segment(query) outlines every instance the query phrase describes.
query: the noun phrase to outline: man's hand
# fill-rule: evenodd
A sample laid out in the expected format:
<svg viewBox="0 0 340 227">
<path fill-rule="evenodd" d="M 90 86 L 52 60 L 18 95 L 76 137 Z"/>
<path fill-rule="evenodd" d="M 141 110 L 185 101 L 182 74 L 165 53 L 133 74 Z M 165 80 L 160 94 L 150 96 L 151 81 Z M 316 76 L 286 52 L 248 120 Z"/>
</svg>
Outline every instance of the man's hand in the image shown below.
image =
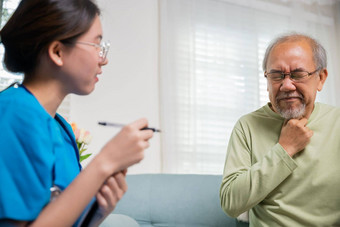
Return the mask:
<svg viewBox="0 0 340 227">
<path fill-rule="evenodd" d="M 280 145 L 286 150 L 288 154 L 292 157 L 297 153 L 303 150 L 308 143 L 309 143 L 310 139 L 313 135 L 313 131 L 309 129 L 306 125 L 308 121 L 306 118 L 303 118 L 299 120 L 297 119 L 292 119 L 285 121 L 282 127 L 280 136 L 279 141 Z"/>
</svg>

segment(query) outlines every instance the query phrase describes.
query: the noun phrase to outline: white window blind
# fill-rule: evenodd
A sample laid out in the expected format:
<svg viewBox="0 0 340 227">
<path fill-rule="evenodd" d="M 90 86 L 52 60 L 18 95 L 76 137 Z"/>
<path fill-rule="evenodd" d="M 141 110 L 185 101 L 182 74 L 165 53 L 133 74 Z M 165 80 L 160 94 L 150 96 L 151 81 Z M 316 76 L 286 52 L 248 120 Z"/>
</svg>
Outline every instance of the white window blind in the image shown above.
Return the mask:
<svg viewBox="0 0 340 227">
<path fill-rule="evenodd" d="M 23 75 L 19 74 L 14 74 L 9 72 L 5 70 L 3 64 L 0 64 L 0 91 L 1 91 L 6 88 L 10 85 L 16 82 L 21 83 L 23 79 Z M 20 0 L 1 0 L 0 5 L 2 2 L 1 23 L 1 29 L 14 11 L 20 2 Z M 69 119 L 70 115 L 70 96 L 67 96 L 62 103 L 57 111 L 60 114 L 64 117 Z M 3 60 L 4 52 L 4 48 L 2 44 L 0 46 L 0 53 L 1 63 Z"/>
<path fill-rule="evenodd" d="M 266 81 L 263 75 L 262 65 L 265 49 L 271 40 L 279 34 L 294 30 L 312 35 L 317 38 L 329 49 L 337 43 L 328 37 L 334 35 L 334 26 L 332 14 L 322 15 L 312 7 L 311 11 L 306 10 L 305 5 L 287 1 L 251 1 L 183 0 L 161 0 L 161 99 L 163 138 L 163 172 L 178 173 L 190 173 L 221 174 L 223 170 L 227 144 L 234 125 L 241 116 L 257 109 L 268 102 Z M 329 97 L 325 102 L 332 103 L 333 99 Z M 323 8 L 331 9 L 331 5 L 327 5 Z M 296 11 L 303 15 L 296 16 Z M 328 35 L 319 36 L 320 32 Z M 298 24 L 295 19 L 299 20 Z"/>
</svg>

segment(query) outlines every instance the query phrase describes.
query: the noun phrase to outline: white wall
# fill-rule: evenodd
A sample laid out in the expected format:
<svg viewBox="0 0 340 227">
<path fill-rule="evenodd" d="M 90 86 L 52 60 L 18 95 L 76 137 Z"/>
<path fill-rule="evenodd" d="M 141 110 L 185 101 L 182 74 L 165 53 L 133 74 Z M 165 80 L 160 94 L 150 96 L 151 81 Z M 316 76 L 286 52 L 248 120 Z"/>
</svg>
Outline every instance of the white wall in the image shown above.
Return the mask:
<svg viewBox="0 0 340 227">
<path fill-rule="evenodd" d="M 158 64 L 159 31 L 158 0 L 96 0 L 102 11 L 102 22 L 104 33 L 104 40 L 110 40 L 111 46 L 108 56 L 109 64 L 103 68 L 103 74 L 99 76 L 99 81 L 94 92 L 88 96 L 71 96 L 71 121 L 75 121 L 80 128 L 84 128 L 90 131 L 93 136 L 93 139 L 89 147 L 89 152 L 98 152 L 105 143 L 118 132 L 118 129 L 96 125 L 98 121 L 108 121 L 120 123 L 129 123 L 141 117 L 146 117 L 149 121 L 149 126 L 160 128 L 159 109 L 159 72 Z M 154 173 L 161 172 L 160 135 L 156 133 L 154 137 L 150 142 L 150 147 L 145 152 L 145 160 L 129 169 L 129 173 Z"/>
<path fill-rule="evenodd" d="M 104 40 L 111 40 L 111 48 L 108 56 L 110 63 L 103 68 L 103 74 L 99 76 L 99 81 L 96 86 L 96 90 L 90 95 L 85 97 L 71 96 L 71 109 L 70 120 L 77 122 L 79 127 L 89 130 L 93 136 L 93 140 L 89 147 L 89 152 L 98 152 L 107 141 L 118 132 L 118 129 L 112 128 L 108 128 L 97 125 L 97 121 L 109 121 L 121 123 L 129 123 L 140 117 L 146 117 L 149 121 L 150 126 L 162 128 L 160 124 L 159 75 L 159 21 L 158 0 L 97 0 L 98 4 L 102 11 L 102 21 L 104 33 Z M 161 151 L 161 139 L 160 134 L 155 134 L 154 138 L 150 141 L 150 146 L 145 153 L 145 160 L 129 169 L 129 173 L 157 173 L 162 171 L 161 162 L 162 158 Z M 337 23 L 337 31 L 340 35 L 340 22 L 338 14 Z M 340 2 L 338 2 L 335 9 L 340 10 Z M 340 80 L 337 76 L 335 83 L 340 85 Z M 337 98 L 340 94 L 340 90 L 337 90 L 335 95 Z M 332 53 L 340 56 L 340 46 L 338 52 Z M 340 99 L 336 99 L 338 107 L 340 105 Z M 336 69 L 340 69 L 339 65 Z"/>
</svg>

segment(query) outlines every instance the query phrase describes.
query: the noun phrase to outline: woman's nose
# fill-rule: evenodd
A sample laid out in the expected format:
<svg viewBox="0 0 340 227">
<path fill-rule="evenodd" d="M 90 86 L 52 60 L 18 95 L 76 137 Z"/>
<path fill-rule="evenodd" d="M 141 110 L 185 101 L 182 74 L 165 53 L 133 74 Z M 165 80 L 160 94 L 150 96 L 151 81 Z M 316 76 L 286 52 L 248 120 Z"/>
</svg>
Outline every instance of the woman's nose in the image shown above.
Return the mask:
<svg viewBox="0 0 340 227">
<path fill-rule="evenodd" d="M 100 63 L 101 66 L 103 66 L 108 64 L 108 58 L 105 58 L 103 62 L 102 60 Z"/>
</svg>

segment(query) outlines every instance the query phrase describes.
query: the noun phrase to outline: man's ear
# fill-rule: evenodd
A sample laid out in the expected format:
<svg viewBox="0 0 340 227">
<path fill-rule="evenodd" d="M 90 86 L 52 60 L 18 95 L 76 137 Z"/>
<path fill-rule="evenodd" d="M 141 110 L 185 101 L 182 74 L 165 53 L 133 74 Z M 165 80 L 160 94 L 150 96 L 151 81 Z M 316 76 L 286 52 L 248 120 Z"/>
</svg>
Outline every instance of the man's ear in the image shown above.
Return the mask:
<svg viewBox="0 0 340 227">
<path fill-rule="evenodd" d="M 48 50 L 48 55 L 52 61 L 53 62 L 58 66 L 62 66 L 63 64 L 62 56 L 63 52 L 63 44 L 59 41 L 54 41 L 49 45 Z"/>
<path fill-rule="evenodd" d="M 320 81 L 319 82 L 317 88 L 318 91 L 321 91 L 326 80 L 328 75 L 328 72 L 326 68 L 325 68 L 321 69 L 321 70 L 319 74 Z"/>
<path fill-rule="evenodd" d="M 264 75 L 266 79 L 267 85 L 267 92 L 269 92 L 269 84 L 268 80 L 265 75 L 267 71 L 266 72 L 265 70 Z"/>
</svg>

